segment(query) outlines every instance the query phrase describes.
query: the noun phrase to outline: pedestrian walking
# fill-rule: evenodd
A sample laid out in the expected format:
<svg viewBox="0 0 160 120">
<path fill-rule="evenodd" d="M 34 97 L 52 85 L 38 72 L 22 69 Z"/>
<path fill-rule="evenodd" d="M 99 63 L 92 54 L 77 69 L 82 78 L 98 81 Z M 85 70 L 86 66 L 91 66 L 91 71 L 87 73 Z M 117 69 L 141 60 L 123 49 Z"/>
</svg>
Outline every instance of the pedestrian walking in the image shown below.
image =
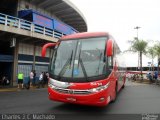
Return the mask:
<svg viewBox="0 0 160 120">
<path fill-rule="evenodd" d="M 2 85 L 5 86 L 6 84 L 6 76 L 3 76 L 2 79 Z"/>
<path fill-rule="evenodd" d="M 158 72 L 156 71 L 155 70 L 153 77 L 156 81 L 158 77 Z"/>
<path fill-rule="evenodd" d="M 23 82 L 24 76 L 22 72 L 21 72 L 19 73 L 18 74 L 18 90 L 20 88 L 20 84 L 22 89 L 23 89 Z"/>
<path fill-rule="evenodd" d="M 157 85 L 158 80 L 157 82 L 158 76 L 158 71 L 155 71 L 153 77 L 154 80 Z"/>
<path fill-rule="evenodd" d="M 47 72 L 46 71 L 47 82 L 46 80 L 47 84 L 48 84 L 49 77 L 49 73 Z"/>
<path fill-rule="evenodd" d="M 31 88 L 33 84 L 34 75 L 33 71 L 31 71 L 29 77 L 29 82 Z"/>
<path fill-rule="evenodd" d="M 151 73 L 149 72 L 147 75 L 147 77 L 150 81 L 150 83 L 153 83 L 153 77 Z"/>
<path fill-rule="evenodd" d="M 44 73 L 42 72 L 39 77 L 38 86 L 39 89 L 41 85 L 43 88 L 44 86 L 44 80 L 43 79 Z"/>
<path fill-rule="evenodd" d="M 32 85 L 35 86 L 36 82 L 36 72 L 37 71 L 33 70 L 33 76 Z"/>
<path fill-rule="evenodd" d="M 48 84 L 49 74 L 48 72 L 44 72 L 44 77 L 43 75 L 44 81 L 45 82 L 43 83 Z"/>
</svg>

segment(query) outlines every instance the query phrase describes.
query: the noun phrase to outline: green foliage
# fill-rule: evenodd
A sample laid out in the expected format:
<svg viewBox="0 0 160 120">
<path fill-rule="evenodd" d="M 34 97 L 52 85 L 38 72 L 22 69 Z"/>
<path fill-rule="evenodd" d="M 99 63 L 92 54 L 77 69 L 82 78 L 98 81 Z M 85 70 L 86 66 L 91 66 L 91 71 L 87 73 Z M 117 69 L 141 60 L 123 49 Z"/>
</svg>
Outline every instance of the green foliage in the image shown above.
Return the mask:
<svg viewBox="0 0 160 120">
<path fill-rule="evenodd" d="M 129 41 L 131 45 L 129 50 L 128 51 L 134 52 L 138 52 L 139 53 L 140 63 L 141 77 L 141 79 L 143 79 L 142 74 L 142 54 L 146 54 L 147 53 L 146 49 L 148 44 L 146 41 L 142 40 L 140 40 L 136 38 L 137 39 L 132 40 L 134 41 Z"/>
<path fill-rule="evenodd" d="M 148 43 L 146 41 L 142 40 L 135 39 L 131 41 L 129 41 L 129 42 L 131 46 L 130 45 L 130 49 L 125 51 L 126 52 L 130 51 L 131 52 L 138 52 L 139 54 L 140 62 L 141 74 L 142 76 L 142 54 L 145 54 L 148 53 L 146 54 L 152 58 L 152 62 L 153 64 L 153 60 L 157 55 L 159 59 L 160 57 L 160 41 L 157 42 L 153 47 L 149 47 L 147 48 Z"/>
<path fill-rule="evenodd" d="M 131 46 L 129 50 L 129 51 L 136 52 L 140 52 L 146 54 L 146 48 L 148 43 L 146 41 L 142 40 L 135 39 L 135 40 L 131 41 L 130 40 Z"/>
<path fill-rule="evenodd" d="M 157 54 L 156 47 L 154 46 L 152 47 L 148 47 L 147 50 L 147 56 L 151 57 L 153 60 L 155 58 Z"/>
<path fill-rule="evenodd" d="M 159 42 L 155 45 L 154 45 L 156 53 L 157 56 L 160 57 L 160 42 Z"/>
</svg>

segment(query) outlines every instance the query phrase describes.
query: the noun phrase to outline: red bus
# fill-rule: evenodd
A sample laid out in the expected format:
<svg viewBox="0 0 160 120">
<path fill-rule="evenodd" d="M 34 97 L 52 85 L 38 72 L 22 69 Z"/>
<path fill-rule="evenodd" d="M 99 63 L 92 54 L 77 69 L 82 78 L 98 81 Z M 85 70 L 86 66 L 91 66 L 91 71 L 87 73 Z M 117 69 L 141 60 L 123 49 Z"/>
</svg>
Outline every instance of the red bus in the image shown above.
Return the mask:
<svg viewBox="0 0 160 120">
<path fill-rule="evenodd" d="M 59 39 L 57 43 L 49 43 L 43 46 L 42 51 L 42 56 L 45 56 L 47 46 L 48 47 L 54 47 L 54 51 L 50 65 L 49 70 L 50 77 L 48 85 L 48 89 L 49 99 L 54 101 L 58 101 L 67 103 L 71 103 L 87 105 L 100 106 L 104 106 L 111 102 L 116 100 L 117 93 L 124 87 L 126 78 L 126 72 L 124 64 L 121 58 L 121 52 L 118 46 L 111 35 L 109 33 L 101 32 L 96 32 L 92 33 L 87 32 L 83 33 L 78 33 L 66 36 Z"/>
</svg>

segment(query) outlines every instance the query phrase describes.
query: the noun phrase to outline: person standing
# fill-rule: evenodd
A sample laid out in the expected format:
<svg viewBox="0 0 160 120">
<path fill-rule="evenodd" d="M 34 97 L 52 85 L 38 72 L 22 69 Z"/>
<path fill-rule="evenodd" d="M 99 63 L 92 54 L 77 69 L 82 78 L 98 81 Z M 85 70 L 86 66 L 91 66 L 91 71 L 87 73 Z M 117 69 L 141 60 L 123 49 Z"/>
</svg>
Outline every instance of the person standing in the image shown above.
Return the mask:
<svg viewBox="0 0 160 120">
<path fill-rule="evenodd" d="M 47 79 L 46 84 L 48 84 L 49 78 L 49 73 L 47 71 L 46 74 Z"/>
<path fill-rule="evenodd" d="M 158 77 L 158 72 L 156 70 L 154 73 L 154 77 L 153 77 L 156 81 Z"/>
<path fill-rule="evenodd" d="M 49 74 L 48 72 L 44 72 L 44 77 L 43 75 L 44 81 L 45 82 L 43 83 L 48 84 Z"/>
<path fill-rule="evenodd" d="M 44 82 L 43 77 L 44 73 L 42 72 L 39 77 L 38 86 L 39 89 L 41 85 L 43 88 L 44 86 Z"/>
<path fill-rule="evenodd" d="M 46 73 L 45 71 L 43 76 L 44 84 L 45 86 L 47 79 Z"/>
<path fill-rule="evenodd" d="M 6 76 L 3 76 L 2 79 L 2 85 L 5 86 L 6 84 Z"/>
<path fill-rule="evenodd" d="M 36 82 L 36 72 L 37 71 L 33 70 L 33 78 L 32 85 L 35 86 Z"/>
<path fill-rule="evenodd" d="M 24 76 L 22 72 L 21 72 L 19 73 L 18 74 L 18 90 L 20 88 L 20 84 L 22 89 L 23 89 L 23 82 Z"/>
<path fill-rule="evenodd" d="M 30 77 L 29 75 L 30 79 L 29 80 L 30 88 L 33 84 L 34 74 L 32 70 L 30 73 Z"/>
</svg>

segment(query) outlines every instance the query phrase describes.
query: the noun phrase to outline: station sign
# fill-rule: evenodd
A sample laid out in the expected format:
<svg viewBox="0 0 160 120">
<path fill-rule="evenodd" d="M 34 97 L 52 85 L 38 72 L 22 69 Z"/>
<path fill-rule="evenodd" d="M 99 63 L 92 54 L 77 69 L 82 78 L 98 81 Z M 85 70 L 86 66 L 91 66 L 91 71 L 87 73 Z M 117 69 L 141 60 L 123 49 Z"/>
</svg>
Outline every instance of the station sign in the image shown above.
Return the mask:
<svg viewBox="0 0 160 120">
<path fill-rule="evenodd" d="M 57 20 L 53 20 L 54 22 L 54 29 L 55 29 L 60 32 L 67 34 L 71 34 L 71 28 L 65 24 Z"/>
<path fill-rule="evenodd" d="M 33 23 L 37 24 L 41 26 L 44 26 L 48 28 L 53 29 L 53 24 L 52 19 L 50 19 L 44 16 L 36 14 L 37 13 L 33 13 Z"/>
</svg>

